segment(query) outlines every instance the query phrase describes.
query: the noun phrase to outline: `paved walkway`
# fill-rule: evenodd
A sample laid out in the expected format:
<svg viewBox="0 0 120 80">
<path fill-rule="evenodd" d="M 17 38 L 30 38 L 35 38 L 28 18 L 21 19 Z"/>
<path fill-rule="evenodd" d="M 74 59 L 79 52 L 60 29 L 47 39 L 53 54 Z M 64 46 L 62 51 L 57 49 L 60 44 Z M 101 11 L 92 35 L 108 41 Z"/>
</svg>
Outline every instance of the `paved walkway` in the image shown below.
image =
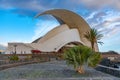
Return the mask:
<svg viewBox="0 0 120 80">
<path fill-rule="evenodd" d="M 66 61 L 53 61 L 51 62 L 40 63 L 34 64 L 30 64 L 22 66 L 10 68 L 5 70 L 0 71 L 0 80 L 120 80 L 120 78 L 117 78 L 113 76 L 97 71 L 91 68 L 85 67 L 86 73 L 84 74 L 80 74 L 76 73 L 72 67 L 71 66 L 67 66 L 65 62 Z"/>
</svg>

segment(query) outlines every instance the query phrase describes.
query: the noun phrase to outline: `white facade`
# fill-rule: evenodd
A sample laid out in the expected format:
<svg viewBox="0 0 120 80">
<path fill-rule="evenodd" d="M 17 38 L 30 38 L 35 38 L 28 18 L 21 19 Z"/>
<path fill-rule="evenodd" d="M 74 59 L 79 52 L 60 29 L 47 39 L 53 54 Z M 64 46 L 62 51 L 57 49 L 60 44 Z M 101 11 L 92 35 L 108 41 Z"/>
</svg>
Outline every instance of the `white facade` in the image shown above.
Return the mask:
<svg viewBox="0 0 120 80">
<path fill-rule="evenodd" d="M 30 46 L 26 46 L 28 45 L 24 43 L 8 43 L 8 47 L 6 51 L 4 52 L 7 54 L 11 54 L 15 53 L 15 50 L 17 54 L 30 54 L 31 52 L 31 50 L 35 49 Z M 16 44 L 16 48 L 15 46 Z"/>
<path fill-rule="evenodd" d="M 64 25 L 61 25 L 55 28 L 49 32 L 43 37 L 36 42 L 27 44 L 25 43 L 8 43 L 8 47 L 6 53 L 8 54 L 12 53 L 11 54 L 15 52 L 15 50 L 17 54 L 25 54 L 29 53 L 27 54 L 31 53 L 31 50 L 39 50 L 45 52 L 56 52 L 64 46 L 69 43 L 74 42 L 78 42 L 82 44 L 85 44 L 81 41 L 79 33 L 77 29 L 69 29 L 69 28 L 66 24 L 62 24 Z M 17 45 L 16 47 L 14 46 Z"/>
</svg>

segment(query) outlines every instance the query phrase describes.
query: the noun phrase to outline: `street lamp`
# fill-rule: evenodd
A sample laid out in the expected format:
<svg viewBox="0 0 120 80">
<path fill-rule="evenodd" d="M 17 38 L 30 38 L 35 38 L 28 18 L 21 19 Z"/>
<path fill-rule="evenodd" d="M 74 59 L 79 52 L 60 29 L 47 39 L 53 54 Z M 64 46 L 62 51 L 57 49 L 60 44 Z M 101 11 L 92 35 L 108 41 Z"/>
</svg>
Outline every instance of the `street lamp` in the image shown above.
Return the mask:
<svg viewBox="0 0 120 80">
<path fill-rule="evenodd" d="M 15 49 L 15 53 L 13 54 L 16 54 L 16 49 L 17 45 L 14 45 Z"/>
</svg>

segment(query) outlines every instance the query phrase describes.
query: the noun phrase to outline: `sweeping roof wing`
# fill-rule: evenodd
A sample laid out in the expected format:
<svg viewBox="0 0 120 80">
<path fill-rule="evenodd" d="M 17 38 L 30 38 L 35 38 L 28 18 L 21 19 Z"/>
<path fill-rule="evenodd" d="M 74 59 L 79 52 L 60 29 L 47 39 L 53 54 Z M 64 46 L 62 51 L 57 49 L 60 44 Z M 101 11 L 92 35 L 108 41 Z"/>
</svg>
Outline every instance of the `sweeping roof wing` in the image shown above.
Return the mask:
<svg viewBox="0 0 120 80">
<path fill-rule="evenodd" d="M 36 17 L 38 17 L 42 15 L 49 14 L 53 16 L 57 19 L 60 24 L 66 24 L 70 27 L 68 28 L 77 28 L 79 32 L 82 42 L 86 43 L 84 44 L 89 44 L 89 42 L 84 38 L 84 34 L 88 31 L 91 29 L 90 28 L 86 21 L 80 16 L 77 14 L 71 11 L 63 9 L 56 9 L 52 10 L 49 10 L 37 15 Z"/>
</svg>

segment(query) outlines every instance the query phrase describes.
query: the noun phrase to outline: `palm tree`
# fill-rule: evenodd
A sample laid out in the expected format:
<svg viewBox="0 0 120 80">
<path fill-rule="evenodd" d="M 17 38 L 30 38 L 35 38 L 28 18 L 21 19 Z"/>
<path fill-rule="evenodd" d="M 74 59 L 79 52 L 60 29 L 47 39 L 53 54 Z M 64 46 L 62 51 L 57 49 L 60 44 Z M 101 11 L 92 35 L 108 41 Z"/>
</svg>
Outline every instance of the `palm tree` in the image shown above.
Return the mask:
<svg viewBox="0 0 120 80">
<path fill-rule="evenodd" d="M 91 45 L 93 51 L 95 51 L 94 44 L 97 43 L 95 44 L 100 43 L 102 46 L 103 42 L 99 41 L 103 36 L 103 35 L 99 33 L 101 32 L 98 32 L 95 28 L 91 28 L 90 31 L 86 32 L 87 33 L 83 36 L 89 41 L 90 41 Z"/>
<path fill-rule="evenodd" d="M 76 71 L 80 73 L 84 73 L 84 70 L 83 65 L 86 64 L 88 65 L 86 66 L 93 67 L 97 66 L 97 65 L 99 62 L 101 58 L 100 53 L 97 53 L 92 50 L 92 49 L 85 46 L 76 46 L 74 47 L 73 47 L 67 50 L 65 50 L 64 55 L 64 59 L 65 59 L 67 64 L 69 65 L 73 65 Z"/>
</svg>

